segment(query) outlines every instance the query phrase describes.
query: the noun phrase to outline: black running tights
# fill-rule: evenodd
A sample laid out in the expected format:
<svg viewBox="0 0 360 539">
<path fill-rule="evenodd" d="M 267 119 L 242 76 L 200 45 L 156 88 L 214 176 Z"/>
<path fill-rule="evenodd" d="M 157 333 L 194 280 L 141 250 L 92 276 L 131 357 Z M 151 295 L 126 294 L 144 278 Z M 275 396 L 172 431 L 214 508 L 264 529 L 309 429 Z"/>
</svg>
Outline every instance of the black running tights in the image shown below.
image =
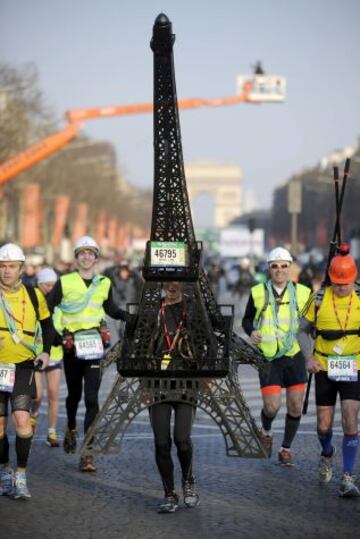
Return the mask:
<svg viewBox="0 0 360 539">
<path fill-rule="evenodd" d="M 82 360 L 76 359 L 72 353 L 68 353 L 64 355 L 64 369 L 68 392 L 66 400 L 66 405 L 68 424 L 68 428 L 72 430 L 76 428 L 76 416 L 79 403 L 81 401 L 83 381 L 84 383 L 85 407 L 84 432 L 86 432 L 95 418 L 99 409 L 98 400 L 98 394 L 101 380 L 100 365 L 100 360 Z"/>
<path fill-rule="evenodd" d="M 174 485 L 173 462 L 171 456 L 171 437 L 170 426 L 172 410 L 174 408 L 175 416 L 173 438 L 177 449 L 177 453 L 181 467 L 183 480 L 188 480 L 192 479 L 192 450 L 191 431 L 195 413 L 195 407 L 188 404 L 175 402 L 173 403 L 161 403 L 153 405 L 150 409 L 150 418 L 155 440 L 155 451 L 156 461 L 162 480 L 166 495 L 174 491 Z"/>
</svg>

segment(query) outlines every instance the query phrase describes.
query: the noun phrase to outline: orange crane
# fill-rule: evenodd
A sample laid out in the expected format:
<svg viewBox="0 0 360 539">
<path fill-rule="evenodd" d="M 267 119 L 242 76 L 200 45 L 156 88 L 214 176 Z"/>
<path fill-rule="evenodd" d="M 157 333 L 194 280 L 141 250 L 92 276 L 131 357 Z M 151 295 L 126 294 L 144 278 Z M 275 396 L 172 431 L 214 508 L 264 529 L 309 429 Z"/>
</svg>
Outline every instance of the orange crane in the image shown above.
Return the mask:
<svg viewBox="0 0 360 539">
<path fill-rule="evenodd" d="M 147 103 L 79 109 L 74 109 L 66 112 L 67 123 L 63 130 L 49 136 L 6 161 L 0 165 L 0 185 L 4 184 L 20 173 L 31 167 L 41 160 L 58 151 L 72 140 L 78 136 L 82 121 L 100 118 L 153 112 L 153 102 Z M 179 109 L 191 109 L 203 107 L 216 107 L 233 105 L 243 102 L 258 104 L 265 101 L 284 101 L 284 92 L 279 95 L 279 80 L 284 80 L 280 77 L 254 75 L 242 80 L 239 95 L 229 97 L 208 99 L 200 98 L 193 98 L 178 100 Z"/>
</svg>

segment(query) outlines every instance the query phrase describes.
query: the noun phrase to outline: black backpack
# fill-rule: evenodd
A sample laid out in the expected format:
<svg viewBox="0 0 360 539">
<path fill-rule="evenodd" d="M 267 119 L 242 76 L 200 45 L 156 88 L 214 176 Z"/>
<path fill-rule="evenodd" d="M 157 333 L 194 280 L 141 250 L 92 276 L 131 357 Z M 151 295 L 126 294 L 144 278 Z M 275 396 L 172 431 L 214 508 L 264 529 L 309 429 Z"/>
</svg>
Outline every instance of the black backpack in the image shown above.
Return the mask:
<svg viewBox="0 0 360 539">
<path fill-rule="evenodd" d="M 26 290 L 29 296 L 35 312 L 37 321 L 38 320 L 40 320 L 39 315 L 39 303 L 37 295 L 34 287 L 27 285 L 24 284 Z"/>
</svg>

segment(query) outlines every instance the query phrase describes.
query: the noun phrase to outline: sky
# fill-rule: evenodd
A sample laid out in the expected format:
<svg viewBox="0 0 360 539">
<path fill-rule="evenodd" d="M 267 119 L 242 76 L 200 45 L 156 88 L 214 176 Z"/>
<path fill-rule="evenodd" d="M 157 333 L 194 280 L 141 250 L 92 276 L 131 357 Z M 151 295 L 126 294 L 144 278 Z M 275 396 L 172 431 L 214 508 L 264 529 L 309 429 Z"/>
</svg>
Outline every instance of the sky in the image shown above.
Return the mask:
<svg viewBox="0 0 360 539">
<path fill-rule="evenodd" d="M 287 100 L 281 104 L 252 105 L 243 103 L 229 107 L 201 109 L 180 112 L 184 162 L 203 160 L 235 164 L 242 168 L 244 187 L 252 191 L 258 207 L 270 208 L 274 188 L 302 169 L 316 165 L 323 156 L 338 148 L 354 144 L 360 135 L 360 0 L 221 0 L 72 0 L 0 0 L 0 60 L 19 67 L 30 62 L 36 65 L 46 104 L 61 121 L 67 109 L 152 101 L 153 81 L 153 57 L 149 46 L 155 17 L 163 11 L 172 22 L 176 38 L 174 52 L 178 98 L 198 97 L 211 98 L 236 95 L 236 75 L 251 73 L 251 66 L 260 59 L 266 72 L 287 77 Z M 153 134 L 151 113 L 137 116 L 125 116 L 86 122 L 82 132 L 96 140 L 107 140 L 115 145 L 120 166 L 131 184 L 151 189 L 153 180 Z"/>
</svg>

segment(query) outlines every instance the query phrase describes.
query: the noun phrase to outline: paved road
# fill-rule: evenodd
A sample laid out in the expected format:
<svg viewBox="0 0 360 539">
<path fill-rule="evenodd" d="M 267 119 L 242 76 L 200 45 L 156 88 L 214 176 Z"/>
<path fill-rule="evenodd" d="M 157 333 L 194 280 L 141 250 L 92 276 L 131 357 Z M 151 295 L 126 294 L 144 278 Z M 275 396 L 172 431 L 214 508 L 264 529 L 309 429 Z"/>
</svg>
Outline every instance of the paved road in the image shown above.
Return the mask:
<svg viewBox="0 0 360 539">
<path fill-rule="evenodd" d="M 38 432 L 33 445 L 28 476 L 29 484 L 33 497 L 29 502 L 15 501 L 0 497 L 0 538 L 5 539 L 170 539 L 222 539 L 263 537 L 290 538 L 337 538 L 357 536 L 360 522 L 360 499 L 344 500 L 337 497 L 337 476 L 334 482 L 324 487 L 317 485 L 316 476 L 318 448 L 314 430 L 314 407 L 310 406 L 309 415 L 303 422 L 294 446 L 296 465 L 293 469 L 285 469 L 277 465 L 275 455 L 269 460 L 249 460 L 226 457 L 224 440 L 217 426 L 204 413 L 198 415 L 194 429 L 195 468 L 202 505 L 192 510 L 183 507 L 174 515 L 158 515 L 155 509 L 161 497 L 160 480 L 154 463 L 152 437 L 146 413 L 139 416 L 130 427 L 121 455 L 98 458 L 98 472 L 94 474 L 81 474 L 77 469 L 79 456 L 66 456 L 62 449 L 51 449 L 45 446 L 46 418 L 42 415 Z M 242 366 L 240 376 L 243 389 L 255 417 L 259 415 L 260 401 L 255 370 Z M 107 394 L 115 373 L 110 367 L 103 382 L 102 398 Z M 275 422 L 275 447 L 280 445 L 284 414 Z M 334 433 L 337 445 L 342 444 L 338 422 Z M 64 430 L 65 418 L 63 405 L 60 416 L 60 433 Z M 176 464 L 177 483 L 180 484 L 180 472 Z M 336 456 L 336 467 L 340 469 L 340 457 Z M 62 398 L 66 392 L 62 384 Z"/>
</svg>

